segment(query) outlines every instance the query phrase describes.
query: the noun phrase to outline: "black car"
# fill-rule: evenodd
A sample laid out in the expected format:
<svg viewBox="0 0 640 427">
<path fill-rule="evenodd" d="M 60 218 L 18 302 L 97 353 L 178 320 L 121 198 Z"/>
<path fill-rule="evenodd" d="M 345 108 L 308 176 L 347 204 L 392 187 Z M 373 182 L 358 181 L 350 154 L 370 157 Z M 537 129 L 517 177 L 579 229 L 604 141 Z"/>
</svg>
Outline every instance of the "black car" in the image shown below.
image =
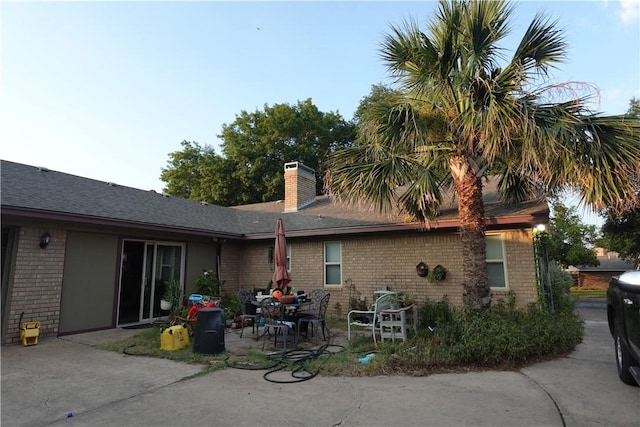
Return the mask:
<svg viewBox="0 0 640 427">
<path fill-rule="evenodd" d="M 640 385 L 640 271 L 629 271 L 611 279 L 607 293 L 607 309 L 609 329 L 614 339 L 617 369 L 619 377 L 624 383 L 636 386 Z"/>
</svg>

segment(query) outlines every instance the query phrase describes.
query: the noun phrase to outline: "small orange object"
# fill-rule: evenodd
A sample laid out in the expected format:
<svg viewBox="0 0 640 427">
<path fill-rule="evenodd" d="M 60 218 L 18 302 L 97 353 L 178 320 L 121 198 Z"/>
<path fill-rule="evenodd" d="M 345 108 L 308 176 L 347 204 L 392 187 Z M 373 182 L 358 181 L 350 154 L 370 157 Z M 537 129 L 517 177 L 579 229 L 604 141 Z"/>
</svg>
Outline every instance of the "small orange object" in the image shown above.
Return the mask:
<svg viewBox="0 0 640 427">
<path fill-rule="evenodd" d="M 283 290 L 279 288 L 275 288 L 272 293 L 272 297 L 278 299 L 282 296 L 283 296 Z"/>
</svg>

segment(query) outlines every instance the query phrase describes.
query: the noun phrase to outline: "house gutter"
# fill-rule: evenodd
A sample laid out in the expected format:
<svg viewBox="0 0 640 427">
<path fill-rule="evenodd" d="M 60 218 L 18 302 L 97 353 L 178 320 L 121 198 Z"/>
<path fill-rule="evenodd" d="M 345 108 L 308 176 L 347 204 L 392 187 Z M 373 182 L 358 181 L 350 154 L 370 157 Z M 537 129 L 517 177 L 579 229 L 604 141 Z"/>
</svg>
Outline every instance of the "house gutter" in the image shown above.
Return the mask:
<svg viewBox="0 0 640 427">
<path fill-rule="evenodd" d="M 118 227 L 130 229 L 179 234 L 240 241 L 249 241 L 273 239 L 275 235 L 273 231 L 259 233 L 243 234 L 232 233 L 167 225 L 161 225 L 132 221 L 107 219 L 82 215 L 70 214 L 2 207 L 1 215 L 52 221 L 70 222 L 80 224 Z M 457 218 L 448 220 L 434 221 L 428 225 L 420 222 L 397 224 L 381 224 L 372 226 L 368 225 L 305 230 L 287 230 L 287 237 L 314 237 L 357 234 L 365 234 L 416 231 L 439 232 L 457 230 L 461 224 Z M 489 230 L 507 226 L 535 226 L 536 224 L 548 222 L 549 217 L 548 212 L 521 216 L 490 218 L 485 218 L 485 225 Z"/>
<path fill-rule="evenodd" d="M 44 211 L 37 211 L 3 207 L 1 212 L 2 216 L 7 216 L 36 219 L 41 220 L 67 222 L 90 225 L 118 227 L 130 229 L 198 236 L 223 239 L 238 240 L 242 240 L 242 235 L 233 233 L 218 232 L 213 230 L 208 230 L 188 228 L 168 225 L 159 225 L 133 221 L 107 219 L 83 215 L 67 214 Z"/>
<path fill-rule="evenodd" d="M 313 237 L 352 234 L 365 234 L 420 230 L 427 232 L 444 232 L 458 229 L 461 223 L 457 218 L 452 220 L 436 221 L 432 223 L 428 226 L 423 223 L 411 223 L 368 226 L 340 227 L 324 229 L 304 230 L 287 230 L 286 237 Z M 523 226 L 534 227 L 536 224 L 548 222 L 548 214 L 541 214 L 539 215 L 533 215 L 495 218 L 485 218 L 485 225 L 489 229 L 494 229 L 503 226 Z M 267 233 L 254 233 L 244 235 L 243 240 L 262 240 L 274 238 L 274 232 Z"/>
</svg>

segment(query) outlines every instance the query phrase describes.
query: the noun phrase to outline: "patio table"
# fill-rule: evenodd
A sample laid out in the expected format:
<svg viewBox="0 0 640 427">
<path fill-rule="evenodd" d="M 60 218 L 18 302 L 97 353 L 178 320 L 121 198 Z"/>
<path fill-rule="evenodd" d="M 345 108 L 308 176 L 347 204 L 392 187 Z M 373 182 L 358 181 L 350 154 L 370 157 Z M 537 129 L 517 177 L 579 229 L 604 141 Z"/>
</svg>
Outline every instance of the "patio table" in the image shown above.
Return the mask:
<svg viewBox="0 0 640 427">
<path fill-rule="evenodd" d="M 293 325 L 297 325 L 298 318 L 304 316 L 298 316 L 297 314 L 298 310 L 302 307 L 307 307 L 313 304 L 313 301 L 309 300 L 299 302 L 295 303 L 285 303 L 275 302 L 279 307 L 281 311 L 280 317 L 281 321 L 290 323 Z M 252 304 L 260 307 L 260 301 L 251 301 Z M 257 340 L 261 338 L 259 334 L 256 338 Z M 256 309 L 260 311 L 260 308 Z"/>
</svg>

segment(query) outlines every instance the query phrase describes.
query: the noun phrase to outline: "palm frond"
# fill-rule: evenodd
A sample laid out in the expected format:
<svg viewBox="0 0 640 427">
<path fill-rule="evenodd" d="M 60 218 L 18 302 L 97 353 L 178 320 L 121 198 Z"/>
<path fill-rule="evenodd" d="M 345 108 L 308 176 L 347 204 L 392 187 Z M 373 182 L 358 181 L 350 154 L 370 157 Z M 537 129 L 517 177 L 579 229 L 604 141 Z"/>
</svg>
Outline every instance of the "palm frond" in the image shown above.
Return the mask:
<svg viewBox="0 0 640 427">
<path fill-rule="evenodd" d="M 501 173 L 498 183 L 498 189 L 502 202 L 512 204 L 516 204 L 535 199 L 541 196 L 541 187 L 531 180 L 530 176 L 526 174 L 522 174 L 517 171 L 509 170 L 502 174 Z"/>
<path fill-rule="evenodd" d="M 558 21 L 551 21 L 542 14 L 537 14 L 529 26 L 513 56 L 511 63 L 523 68 L 525 74 L 533 71 L 543 73 L 546 77 L 548 66 L 555 67 L 555 64 L 562 62 L 566 56 L 566 41 L 562 31 L 558 26 Z"/>
<path fill-rule="evenodd" d="M 496 0 L 484 4 L 480 2 L 471 2 L 466 8 L 463 16 L 461 34 L 465 39 L 460 43 L 462 58 L 463 74 L 465 68 L 469 68 L 470 76 L 477 77 L 482 70 L 488 72 L 498 67 L 498 61 L 501 56 L 501 50 L 497 43 L 505 37 L 509 32 L 508 20 L 513 10 L 504 0 Z"/>
<path fill-rule="evenodd" d="M 418 169 L 415 174 L 416 178 L 407 185 L 399 196 L 397 202 L 400 209 L 409 214 L 411 218 L 429 224 L 431 220 L 436 218 L 443 200 L 443 189 L 445 193 L 451 186 L 451 180 L 448 170 L 445 156 L 440 156 L 427 165 L 419 164 Z"/>
<path fill-rule="evenodd" d="M 580 193 L 584 203 L 596 209 L 626 205 L 631 200 L 638 189 L 638 165 L 640 161 L 640 120 L 623 116 L 604 116 L 596 114 L 584 114 L 585 108 L 580 99 L 570 102 L 538 106 L 533 112 L 536 125 L 523 152 L 523 165 L 540 179 L 550 191 L 566 188 L 572 188 Z"/>
</svg>

